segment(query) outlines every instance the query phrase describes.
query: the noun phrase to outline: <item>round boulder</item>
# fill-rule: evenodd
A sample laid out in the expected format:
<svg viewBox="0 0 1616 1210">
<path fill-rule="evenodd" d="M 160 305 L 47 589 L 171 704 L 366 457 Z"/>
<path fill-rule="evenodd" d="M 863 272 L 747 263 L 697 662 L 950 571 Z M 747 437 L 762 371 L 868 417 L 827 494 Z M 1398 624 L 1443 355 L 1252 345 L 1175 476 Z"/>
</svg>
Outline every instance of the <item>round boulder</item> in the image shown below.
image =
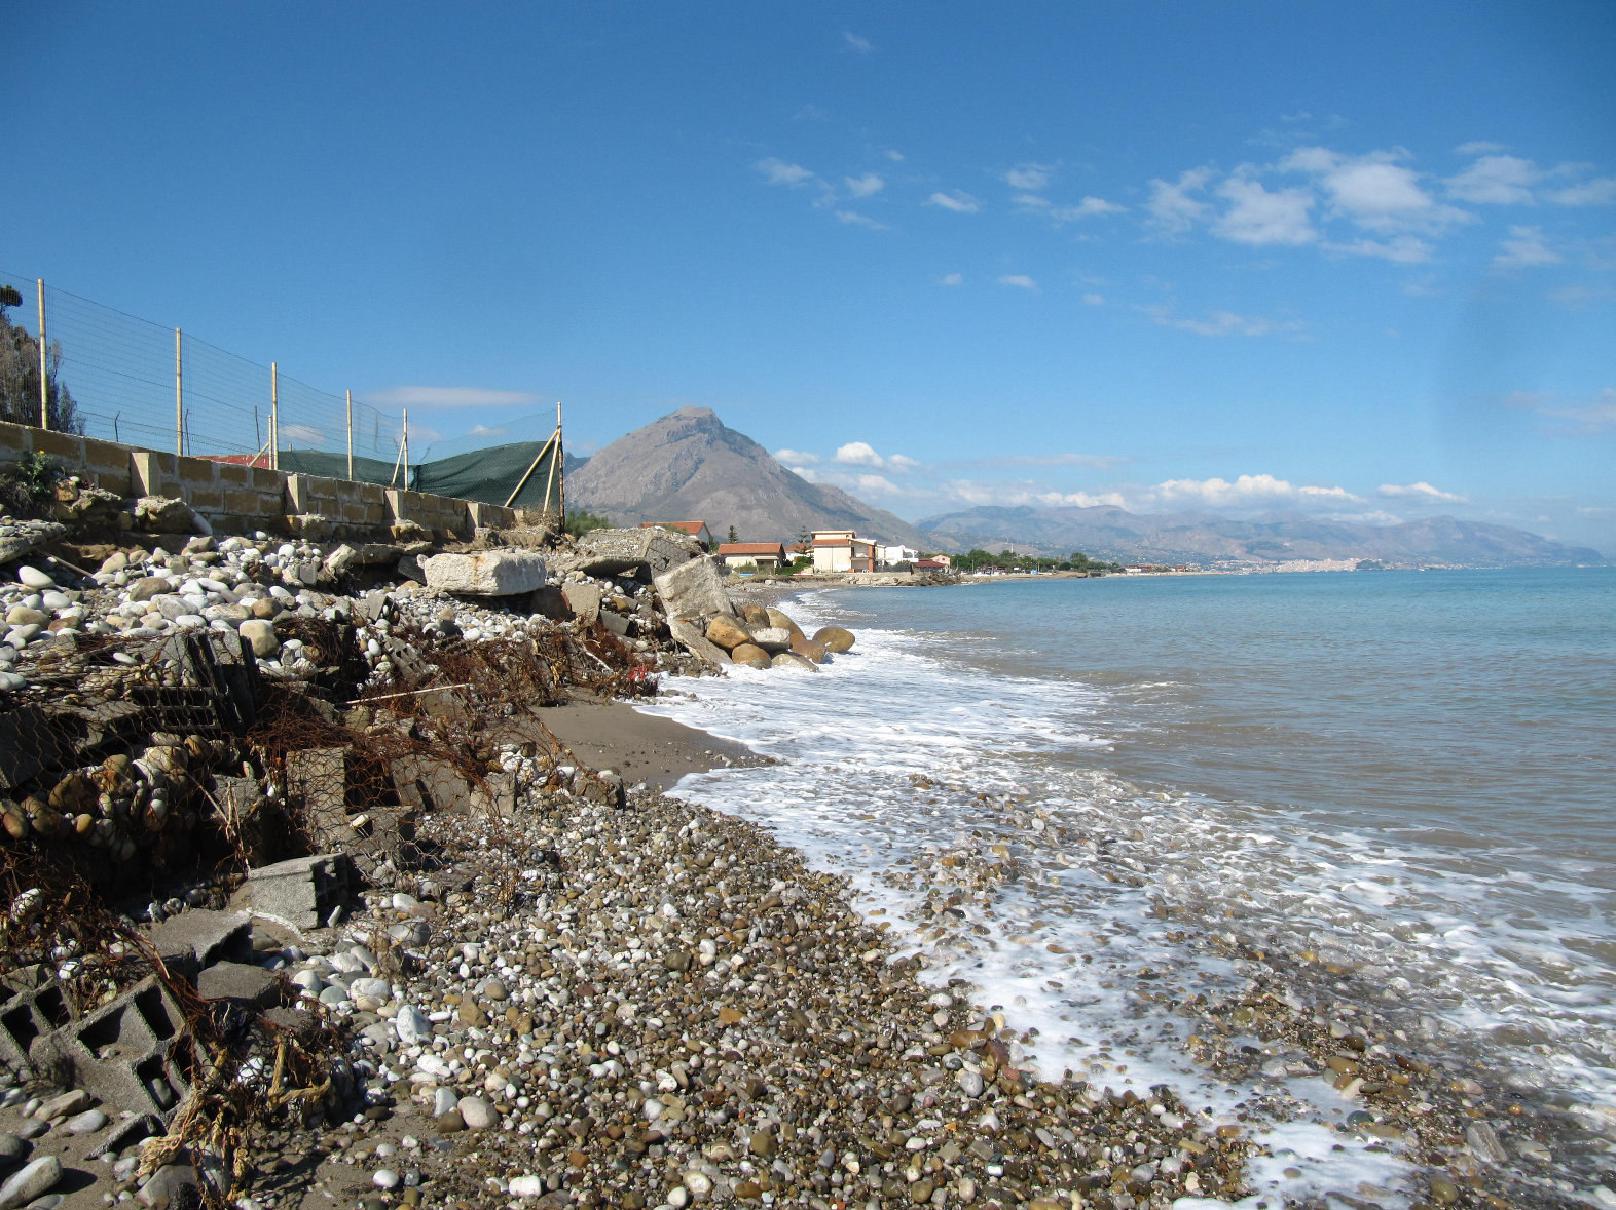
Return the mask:
<svg viewBox="0 0 1616 1210">
<path fill-rule="evenodd" d="M 751 637 L 747 629 L 734 619 L 720 615 L 710 621 L 705 632 L 705 638 L 724 650 L 733 653 L 737 647 L 749 643 Z"/>
<path fill-rule="evenodd" d="M 777 609 L 770 608 L 766 610 L 767 624 L 771 627 L 786 629 L 796 636 L 804 633 L 796 622 L 783 612 Z"/>
<path fill-rule="evenodd" d="M 788 651 L 779 653 L 772 658 L 771 664 L 772 668 L 783 668 L 798 671 L 817 672 L 818 668 L 813 662 L 804 657 Z"/>
<path fill-rule="evenodd" d="M 789 649 L 793 653 L 807 659 L 814 664 L 824 664 L 828 658 L 828 651 L 824 645 L 809 638 L 800 631 L 792 638 Z"/>
<path fill-rule="evenodd" d="M 242 622 L 240 628 L 241 637 L 251 645 L 256 657 L 265 658 L 275 655 L 279 650 L 280 644 L 272 622 L 260 618 Z"/>
<path fill-rule="evenodd" d="M 732 649 L 731 656 L 734 662 L 756 668 L 765 669 L 771 667 L 771 656 L 761 648 L 750 642 L 744 642 Z"/>
<path fill-rule="evenodd" d="M 830 626 L 819 629 L 813 636 L 813 641 L 820 644 L 830 652 L 840 654 L 849 651 L 854 645 L 854 635 L 849 631 L 840 627 Z"/>
<path fill-rule="evenodd" d="M 771 624 L 768 617 L 769 611 L 762 605 L 752 602 L 742 603 L 738 610 L 744 622 L 751 626 L 767 626 Z"/>
</svg>

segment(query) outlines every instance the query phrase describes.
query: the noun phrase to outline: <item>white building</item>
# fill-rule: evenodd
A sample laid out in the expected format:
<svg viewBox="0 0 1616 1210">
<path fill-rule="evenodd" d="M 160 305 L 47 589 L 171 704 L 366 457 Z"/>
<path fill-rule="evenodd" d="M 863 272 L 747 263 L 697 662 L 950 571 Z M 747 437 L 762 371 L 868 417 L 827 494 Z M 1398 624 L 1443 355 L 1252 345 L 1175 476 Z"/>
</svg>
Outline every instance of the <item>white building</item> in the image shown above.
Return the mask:
<svg viewBox="0 0 1616 1210">
<path fill-rule="evenodd" d="M 872 540 L 857 538 L 852 530 L 812 531 L 813 570 L 820 574 L 844 574 L 855 571 L 876 571 L 877 547 Z"/>
</svg>

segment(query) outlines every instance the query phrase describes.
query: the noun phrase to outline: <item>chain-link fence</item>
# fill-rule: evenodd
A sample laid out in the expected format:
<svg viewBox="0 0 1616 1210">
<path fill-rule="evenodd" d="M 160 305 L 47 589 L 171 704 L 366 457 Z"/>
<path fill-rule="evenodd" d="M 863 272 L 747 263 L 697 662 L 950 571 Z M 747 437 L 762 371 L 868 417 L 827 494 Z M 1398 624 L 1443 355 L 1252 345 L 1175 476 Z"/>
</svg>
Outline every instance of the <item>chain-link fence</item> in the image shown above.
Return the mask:
<svg viewBox="0 0 1616 1210">
<path fill-rule="evenodd" d="M 282 373 L 277 363 L 263 364 L 227 351 L 187 333 L 96 302 L 26 274 L 0 267 L 0 419 L 61 429 L 153 449 L 392 484 L 408 484 L 410 463 L 406 419 L 342 394 L 319 390 Z"/>
</svg>

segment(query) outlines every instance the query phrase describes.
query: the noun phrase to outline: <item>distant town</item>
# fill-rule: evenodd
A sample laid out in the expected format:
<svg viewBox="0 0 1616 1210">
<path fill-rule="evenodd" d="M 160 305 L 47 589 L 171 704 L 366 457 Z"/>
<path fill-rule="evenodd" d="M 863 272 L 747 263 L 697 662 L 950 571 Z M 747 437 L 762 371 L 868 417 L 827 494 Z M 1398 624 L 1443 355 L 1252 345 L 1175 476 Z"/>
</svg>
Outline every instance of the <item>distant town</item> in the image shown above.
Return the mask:
<svg viewBox="0 0 1616 1210">
<path fill-rule="evenodd" d="M 1168 575 L 1228 575 L 1363 572 L 1402 570 L 1458 570 L 1468 565 L 1453 563 L 1400 563 L 1368 559 L 1221 560 L 1204 563 L 1124 563 L 1097 558 L 1076 550 L 1067 556 L 1052 556 L 1009 548 L 994 552 L 979 548 L 960 553 L 921 550 L 911 546 L 860 536 L 850 528 L 803 531 L 794 541 L 737 541 L 733 527 L 728 530 L 729 540 L 717 540 L 706 520 L 641 521 L 640 529 L 661 528 L 694 538 L 728 571 L 738 575 L 838 577 L 871 575 L 943 578 L 1043 575 L 1061 575 L 1082 577 Z M 601 518 L 586 518 L 582 529 L 593 528 L 592 522 L 607 523 Z"/>
</svg>

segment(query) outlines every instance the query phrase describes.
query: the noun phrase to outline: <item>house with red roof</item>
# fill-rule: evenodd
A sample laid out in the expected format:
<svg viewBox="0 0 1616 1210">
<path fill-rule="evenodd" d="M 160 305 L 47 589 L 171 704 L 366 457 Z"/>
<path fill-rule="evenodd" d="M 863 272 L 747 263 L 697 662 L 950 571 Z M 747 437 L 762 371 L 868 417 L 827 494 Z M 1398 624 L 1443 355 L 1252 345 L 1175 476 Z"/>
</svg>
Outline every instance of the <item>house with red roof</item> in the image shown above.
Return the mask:
<svg viewBox="0 0 1616 1210">
<path fill-rule="evenodd" d="M 694 537 L 707 551 L 712 549 L 712 536 L 704 521 L 696 520 L 686 521 L 645 521 L 640 523 L 639 528 L 660 528 Z"/>
</svg>

